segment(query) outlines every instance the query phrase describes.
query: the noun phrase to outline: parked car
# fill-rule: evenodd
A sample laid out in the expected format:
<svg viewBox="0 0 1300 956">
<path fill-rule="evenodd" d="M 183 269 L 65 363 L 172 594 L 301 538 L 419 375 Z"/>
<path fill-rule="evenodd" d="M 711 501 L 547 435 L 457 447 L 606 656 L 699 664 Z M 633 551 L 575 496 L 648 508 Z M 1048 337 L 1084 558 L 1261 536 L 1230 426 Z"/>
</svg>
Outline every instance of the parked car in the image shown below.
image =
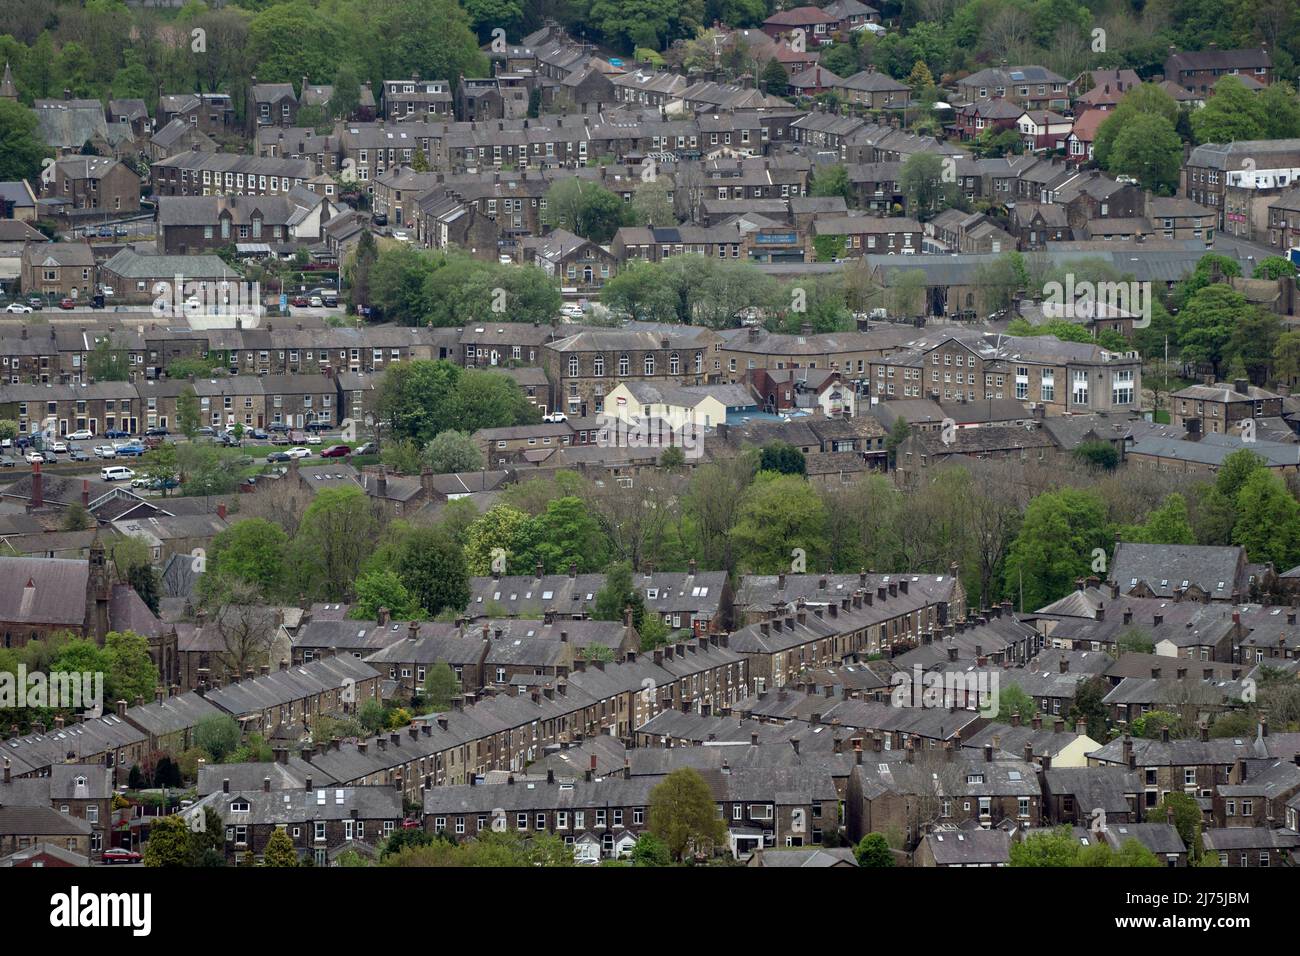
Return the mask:
<svg viewBox="0 0 1300 956">
<path fill-rule="evenodd" d="M 146 449 L 143 445 L 135 444 L 129 444 L 116 448 L 117 457 L 139 457 L 145 454 Z"/>
<path fill-rule="evenodd" d="M 108 481 L 129 480 L 135 478 L 135 472 L 129 468 L 122 466 L 109 466 L 100 469 L 101 480 Z"/>
<path fill-rule="evenodd" d="M 269 431 L 273 433 L 280 432 L 285 432 L 289 431 L 289 426 L 281 422 L 275 422 L 269 425 Z"/>
<path fill-rule="evenodd" d="M 68 449 L 67 442 L 56 440 L 49 443 L 47 450 L 54 453 L 67 453 Z"/>
<path fill-rule="evenodd" d="M 129 235 L 129 230 L 124 226 L 117 226 L 114 230 L 114 235 L 120 237 Z"/>
<path fill-rule="evenodd" d="M 92 450 L 96 457 L 107 459 L 117 458 L 117 450 L 111 445 L 101 445 L 96 447 Z"/>
<path fill-rule="evenodd" d="M 96 236 L 102 238 L 111 238 L 113 235 L 113 227 L 105 225 L 97 228 L 96 232 Z"/>
<path fill-rule="evenodd" d="M 57 462 L 57 457 L 53 451 L 46 450 L 41 452 L 43 462 L 52 464 Z"/>
<path fill-rule="evenodd" d="M 104 432 L 104 437 L 107 439 L 125 439 L 130 437 L 129 432 L 118 429 L 110 429 Z"/>
<path fill-rule="evenodd" d="M 67 437 L 68 439 L 76 441 L 91 440 L 94 436 L 92 432 L 87 429 L 80 429 L 71 433 Z"/>
<path fill-rule="evenodd" d="M 168 429 L 164 427 L 151 427 L 146 430 L 145 435 L 147 437 L 166 437 L 169 433 Z"/>
<path fill-rule="evenodd" d="M 312 446 L 323 444 L 320 435 L 314 433 L 307 436 L 305 443 Z"/>
<path fill-rule="evenodd" d="M 304 430 L 309 433 L 326 431 L 330 429 L 331 427 L 328 423 L 317 421 L 307 423 L 304 427 Z"/>
<path fill-rule="evenodd" d="M 311 452 L 309 448 L 298 446 L 291 448 L 285 453 L 288 457 L 298 459 L 306 458 L 311 456 Z"/>
<path fill-rule="evenodd" d="M 124 848 L 116 847 L 104 850 L 101 856 L 103 863 L 109 864 L 126 863 L 124 864 L 140 863 L 142 860 L 142 855 L 138 852 Z"/>
<path fill-rule="evenodd" d="M 562 412 L 556 411 L 543 416 L 541 420 L 545 423 L 562 423 L 567 421 L 567 415 Z"/>
<path fill-rule="evenodd" d="M 276 451 L 270 453 L 265 457 L 268 464 L 288 462 L 292 460 L 288 453 Z"/>
<path fill-rule="evenodd" d="M 209 437 L 217 435 L 215 429 L 210 426 L 201 426 L 196 430 L 196 434 L 202 436 Z"/>
<path fill-rule="evenodd" d="M 25 459 L 27 462 L 37 464 L 44 463 L 45 459 L 41 452 L 33 450 L 25 455 Z"/>
<path fill-rule="evenodd" d="M 366 442 L 354 450 L 353 454 L 360 456 L 365 455 L 373 455 L 378 453 L 378 445 L 373 442 Z"/>
<path fill-rule="evenodd" d="M 0 467 L 7 468 L 11 468 L 16 467 L 17 461 L 12 456 L 6 455 L 0 455 Z"/>
<path fill-rule="evenodd" d="M 312 296 L 309 300 L 310 307 L 317 308 L 321 308 L 324 304 L 323 299 L 319 296 Z"/>
<path fill-rule="evenodd" d="M 305 296 L 299 295 L 293 297 L 290 301 L 290 305 L 296 307 L 304 308 L 308 307 L 310 300 Z"/>
<path fill-rule="evenodd" d="M 79 448 L 71 450 L 70 456 L 70 460 L 79 462 L 90 461 L 90 456 L 85 451 Z"/>
<path fill-rule="evenodd" d="M 40 296 L 32 296 L 27 300 L 27 304 L 34 310 L 39 311 L 43 309 L 45 302 Z"/>
<path fill-rule="evenodd" d="M 372 223 L 376 226 L 386 226 L 388 222 L 387 215 L 383 213 L 377 213 L 372 216 Z"/>
<path fill-rule="evenodd" d="M 5 308 L 5 312 L 13 314 L 27 314 L 33 311 L 31 306 L 16 302 L 8 304 Z"/>
<path fill-rule="evenodd" d="M 253 428 L 248 434 L 248 436 L 255 440 L 264 441 L 269 438 L 269 434 L 264 430 L 260 428 Z"/>
<path fill-rule="evenodd" d="M 60 300 L 59 305 L 60 309 L 69 310 L 74 309 L 76 305 L 75 301 L 69 297 L 65 297 Z"/>
<path fill-rule="evenodd" d="M 339 301 L 337 293 L 330 292 L 322 295 L 321 297 L 325 306 L 331 308 L 338 307 Z"/>
<path fill-rule="evenodd" d="M 318 454 L 323 458 L 347 457 L 351 452 L 349 445 L 343 445 L 339 444 L 329 446 L 325 448 Z"/>
</svg>

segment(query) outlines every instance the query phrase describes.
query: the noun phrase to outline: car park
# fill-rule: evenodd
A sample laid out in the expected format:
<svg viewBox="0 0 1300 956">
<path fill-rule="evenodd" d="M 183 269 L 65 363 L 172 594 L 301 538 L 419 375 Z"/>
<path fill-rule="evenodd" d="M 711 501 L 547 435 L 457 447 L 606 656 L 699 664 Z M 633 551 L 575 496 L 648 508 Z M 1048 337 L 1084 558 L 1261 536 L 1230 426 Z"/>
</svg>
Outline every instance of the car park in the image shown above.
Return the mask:
<svg viewBox="0 0 1300 956">
<path fill-rule="evenodd" d="M 129 468 L 122 466 L 109 466 L 100 469 L 101 480 L 106 481 L 110 481 L 129 480 L 135 478 L 135 472 Z"/>
</svg>

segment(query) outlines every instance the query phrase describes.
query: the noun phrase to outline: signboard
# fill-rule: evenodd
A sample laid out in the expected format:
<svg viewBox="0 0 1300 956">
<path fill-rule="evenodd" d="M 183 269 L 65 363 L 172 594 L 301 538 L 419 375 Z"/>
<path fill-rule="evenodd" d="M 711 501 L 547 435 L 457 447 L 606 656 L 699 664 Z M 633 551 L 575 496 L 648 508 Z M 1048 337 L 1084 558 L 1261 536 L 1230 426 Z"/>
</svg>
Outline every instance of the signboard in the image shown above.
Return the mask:
<svg viewBox="0 0 1300 956">
<path fill-rule="evenodd" d="M 797 233 L 793 232 L 786 232 L 782 233 L 758 233 L 755 237 L 756 244 L 796 244 L 798 241 Z"/>
</svg>

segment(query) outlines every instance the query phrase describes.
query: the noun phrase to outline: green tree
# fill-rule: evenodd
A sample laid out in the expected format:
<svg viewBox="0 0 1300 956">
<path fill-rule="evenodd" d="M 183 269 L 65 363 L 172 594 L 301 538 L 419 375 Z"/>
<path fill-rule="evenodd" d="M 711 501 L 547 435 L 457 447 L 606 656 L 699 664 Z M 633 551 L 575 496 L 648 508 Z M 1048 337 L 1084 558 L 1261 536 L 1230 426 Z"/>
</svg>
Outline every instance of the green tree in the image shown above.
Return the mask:
<svg viewBox="0 0 1300 956">
<path fill-rule="evenodd" d="M 838 196 L 843 197 L 846 203 L 852 201 L 852 187 L 849 181 L 846 167 L 842 164 L 836 164 L 817 169 L 810 191 L 813 196 L 831 197 Z"/>
<path fill-rule="evenodd" d="M 232 717 L 222 714 L 213 714 L 199 719 L 194 728 L 194 743 L 209 754 L 214 762 L 221 762 L 224 757 L 235 750 L 239 745 L 241 733 L 239 725 Z"/>
<path fill-rule="evenodd" d="M 159 673 L 149 653 L 149 642 L 147 638 L 131 631 L 110 631 L 105 637 L 104 649 L 110 662 L 106 678 L 106 689 L 110 691 L 113 698 L 133 701 L 138 698 L 151 699 L 159 681 Z"/>
<path fill-rule="evenodd" d="M 609 551 L 609 542 L 599 523 L 582 500 L 571 495 L 552 500 L 543 512 L 530 520 L 526 536 L 529 544 L 522 563 L 524 567 L 540 564 L 551 573 L 566 569 L 574 564 L 580 573 L 592 572 L 604 567 Z"/>
<path fill-rule="evenodd" d="M 1076 688 L 1074 701 L 1069 714 L 1069 723 L 1074 726 L 1081 721 L 1086 724 L 1088 736 L 1094 740 L 1105 741 L 1108 721 L 1108 710 L 1104 700 L 1112 688 L 1102 677 L 1093 677 L 1079 683 Z"/>
<path fill-rule="evenodd" d="M 263 865 L 271 867 L 297 867 L 299 863 L 298 855 L 289 836 L 283 827 L 276 827 L 269 838 L 265 847 L 263 855 Z"/>
<path fill-rule="evenodd" d="M 760 472 L 742 499 L 737 520 L 731 532 L 739 565 L 756 573 L 774 573 L 791 567 L 792 550 L 802 550 L 806 566 L 815 566 L 821 559 L 827 522 L 826 506 L 814 488 L 804 478 Z"/>
<path fill-rule="evenodd" d="M 149 839 L 146 844 L 142 862 L 145 867 L 185 867 L 191 865 L 192 859 L 189 829 L 183 816 L 179 815 L 157 817 L 150 827 Z"/>
<path fill-rule="evenodd" d="M 1292 567 L 1300 562 L 1300 505 L 1280 477 L 1261 469 L 1247 478 L 1236 498 L 1238 517 L 1232 533 L 1232 542 L 1242 546 L 1253 561 L 1270 562 L 1276 567 Z"/>
<path fill-rule="evenodd" d="M 481 470 L 484 466 L 484 457 L 478 445 L 468 432 L 451 430 L 440 433 L 431 440 L 424 450 L 423 458 L 435 474 L 448 474 Z"/>
<path fill-rule="evenodd" d="M 1172 791 L 1164 796 L 1158 809 L 1152 816 L 1157 820 L 1167 819 L 1170 809 L 1173 811 L 1173 823 L 1188 851 L 1193 862 L 1204 852 L 1201 837 L 1203 815 L 1195 798 L 1187 793 Z"/>
<path fill-rule="evenodd" d="M 906 197 L 908 213 L 924 221 L 936 213 L 953 204 L 957 194 L 955 177 L 946 175 L 945 158 L 933 153 L 918 152 L 913 154 L 903 161 L 899 174 L 899 188 Z"/>
<path fill-rule="evenodd" d="M 402 583 L 428 616 L 435 616 L 447 608 L 458 613 L 469 604 L 470 592 L 464 558 L 461 548 L 441 530 L 428 528 L 413 529 L 402 543 L 396 566 L 396 570 Z"/>
<path fill-rule="evenodd" d="M 1112 443 L 1103 439 L 1082 442 L 1074 449 L 1073 454 L 1076 459 L 1089 465 L 1109 471 L 1113 471 L 1119 464 L 1119 452 Z"/>
<path fill-rule="evenodd" d="M 485 575 L 499 570 L 503 573 L 518 573 L 529 570 L 524 563 L 528 546 L 531 518 L 526 512 L 500 503 L 486 512 L 471 523 L 465 533 L 464 551 L 469 573 L 476 575 Z M 492 565 L 493 554 L 498 548 L 504 555 L 506 563 L 503 568 L 494 569 Z"/>
<path fill-rule="evenodd" d="M 1104 504 L 1094 492 L 1065 488 L 1035 496 L 1026 508 L 1021 528 L 1011 545 L 1005 564 L 1005 587 L 1010 594 L 1020 595 L 1022 607 L 1037 610 L 1073 590 L 1075 580 L 1091 573 L 1094 550 L 1107 548 L 1108 540 Z"/>
<path fill-rule="evenodd" d="M 787 95 L 789 88 L 789 75 L 786 69 L 774 56 L 768 60 L 762 71 L 761 76 L 763 87 L 769 95 L 780 97 Z"/>
<path fill-rule="evenodd" d="M 74 532 L 87 530 L 95 526 L 95 519 L 85 507 L 79 502 L 73 502 L 65 511 L 60 527 L 63 531 Z"/>
<path fill-rule="evenodd" d="M 0 99 L 0 181 L 20 181 L 24 179 L 35 182 L 41 173 L 41 161 L 52 153 L 41 139 L 35 113 L 14 101 Z"/>
<path fill-rule="evenodd" d="M 631 852 L 631 858 L 634 865 L 644 867 L 665 867 L 671 865 L 672 857 L 668 847 L 653 833 L 647 832 L 641 834 Z"/>
<path fill-rule="evenodd" d="M 764 446 L 760 453 L 760 470 L 789 475 L 804 475 L 806 471 L 806 459 L 802 451 L 786 442 L 780 441 L 773 441 Z"/>
<path fill-rule="evenodd" d="M 693 768 L 682 768 L 669 773 L 650 793 L 649 830 L 665 844 L 673 860 L 680 862 L 689 854 L 708 854 L 725 840 L 725 825 L 718 817 L 713 796 L 702 776 Z"/>
<path fill-rule="evenodd" d="M 1248 90 L 1238 77 L 1224 76 L 1215 83 L 1213 96 L 1207 98 L 1205 106 L 1195 111 L 1191 117 L 1191 127 L 1198 141 L 1202 143 L 1227 143 L 1237 140 L 1254 140 L 1263 138 L 1264 129 L 1256 95 Z"/>
<path fill-rule="evenodd" d="M 1182 142 L 1173 125 L 1161 115 L 1147 113 L 1136 115 L 1126 123 L 1115 138 L 1106 167 L 1109 172 L 1135 177 L 1143 188 L 1171 196 L 1177 189 L 1182 158 Z"/>
<path fill-rule="evenodd" d="M 176 419 L 180 430 L 189 441 L 193 442 L 201 425 L 199 399 L 193 386 L 185 386 L 177 397 L 176 402 Z"/>
<path fill-rule="evenodd" d="M 126 353 L 122 350 L 112 348 L 109 336 L 97 339 L 95 346 L 86 357 L 86 373 L 97 381 L 127 381 L 129 377 L 129 370 Z"/>
<path fill-rule="evenodd" d="M 1257 263 L 1253 272 L 1253 278 L 1275 280 L 1283 278 L 1295 278 L 1297 273 L 1296 266 L 1283 256 L 1269 256 L 1263 258 Z"/>
<path fill-rule="evenodd" d="M 344 600 L 351 596 L 356 578 L 362 565 L 372 550 L 380 529 L 379 522 L 368 495 L 356 486 L 320 489 L 304 513 L 292 549 L 296 557 L 298 587 L 332 601 Z"/>
<path fill-rule="evenodd" d="M 905 418 L 900 415 L 891 427 L 890 432 L 886 439 L 886 446 L 888 453 L 889 465 L 892 467 L 896 465 L 898 447 L 910 437 L 910 427 Z"/>
<path fill-rule="evenodd" d="M 677 222 L 670 196 L 670 191 L 665 181 L 661 179 L 641 183 L 633 195 L 631 209 L 636 224 L 644 226 L 674 226 Z"/>
<path fill-rule="evenodd" d="M 607 572 L 605 585 L 596 593 L 592 616 L 594 620 L 619 621 L 623 619 L 625 609 L 631 607 L 633 614 L 633 626 L 640 630 L 644 617 L 644 599 L 640 590 L 634 587 L 632 579 L 632 569 L 630 563 L 620 561 L 610 566 Z"/>
<path fill-rule="evenodd" d="M 444 662 L 434 664 L 428 669 L 423 689 L 426 706 L 435 711 L 445 711 L 451 708 L 453 699 L 462 692 L 459 683 L 450 665 Z"/>
<path fill-rule="evenodd" d="M 596 183 L 574 177 L 557 180 L 547 191 L 543 222 L 555 228 L 562 228 L 597 243 L 605 243 L 612 239 L 617 229 L 626 222 L 626 213 L 623 201 L 614 193 Z"/>
<path fill-rule="evenodd" d="M 206 594 L 213 594 L 228 581 L 242 582 L 256 587 L 266 594 L 277 594 L 284 581 L 284 569 L 288 538 L 279 526 L 260 518 L 246 518 L 235 523 L 214 538 L 208 557 L 207 570 L 202 580 L 202 586 Z"/>
<path fill-rule="evenodd" d="M 387 568 L 362 572 L 356 580 L 354 602 L 348 617 L 361 620 L 378 620 L 380 608 L 387 608 L 393 620 L 411 619 L 419 616 L 421 610 L 394 570 Z"/>
<path fill-rule="evenodd" d="M 878 833 L 869 833 L 862 838 L 855 848 L 855 856 L 860 867 L 869 867 L 873 868 L 894 867 L 896 862 L 885 835 Z"/>
<path fill-rule="evenodd" d="M 1137 529 L 1137 535 L 1130 540 L 1142 543 L 1191 545 L 1197 543 L 1189 520 L 1186 499 L 1180 493 L 1170 493 L 1159 508 L 1150 512 L 1145 523 Z"/>
<path fill-rule="evenodd" d="M 1038 710 L 1034 698 L 1017 685 L 1009 683 L 1000 689 L 998 700 L 997 722 L 1010 724 L 1013 716 L 1018 715 L 1023 721 L 1027 721 L 1037 714 Z"/>
</svg>

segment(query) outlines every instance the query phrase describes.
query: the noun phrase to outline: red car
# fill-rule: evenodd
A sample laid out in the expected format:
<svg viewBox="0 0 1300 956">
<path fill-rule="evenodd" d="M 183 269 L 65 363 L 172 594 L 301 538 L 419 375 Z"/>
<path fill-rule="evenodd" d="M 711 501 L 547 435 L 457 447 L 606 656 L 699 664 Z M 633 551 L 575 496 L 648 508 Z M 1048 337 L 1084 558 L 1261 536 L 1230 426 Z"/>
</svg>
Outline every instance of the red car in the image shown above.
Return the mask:
<svg viewBox="0 0 1300 956">
<path fill-rule="evenodd" d="M 295 307 L 302 307 L 304 308 L 309 307 L 309 299 L 304 296 L 296 296 L 290 300 L 290 304 Z"/>
<path fill-rule="evenodd" d="M 347 457 L 351 452 L 349 445 L 332 445 L 320 452 L 320 458 Z"/>
<path fill-rule="evenodd" d="M 66 297 L 59 302 L 59 306 L 61 309 L 70 310 L 75 308 L 75 302 L 72 298 Z"/>
<path fill-rule="evenodd" d="M 142 855 L 138 852 L 119 847 L 105 850 L 102 855 L 103 864 L 124 863 L 140 863 L 142 860 Z"/>
</svg>

